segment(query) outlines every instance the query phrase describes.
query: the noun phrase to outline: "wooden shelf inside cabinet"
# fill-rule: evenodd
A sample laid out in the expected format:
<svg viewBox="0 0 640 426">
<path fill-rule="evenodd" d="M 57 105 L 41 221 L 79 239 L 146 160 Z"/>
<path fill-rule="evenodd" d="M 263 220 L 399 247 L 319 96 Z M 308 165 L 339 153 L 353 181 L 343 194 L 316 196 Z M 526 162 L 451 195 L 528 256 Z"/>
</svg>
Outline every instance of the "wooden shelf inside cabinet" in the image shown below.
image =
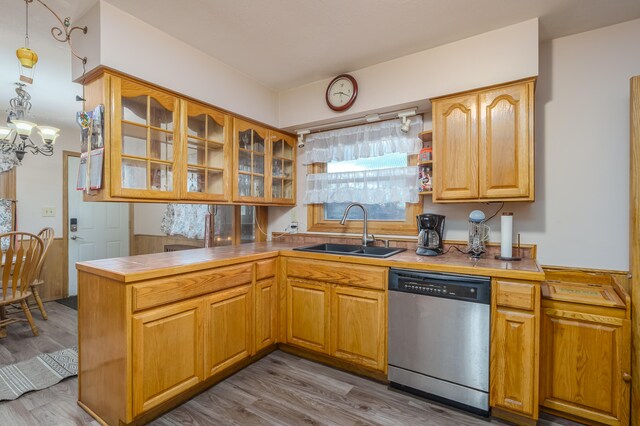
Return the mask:
<svg viewBox="0 0 640 426">
<path fill-rule="evenodd" d="M 418 195 L 432 195 L 432 192 L 434 191 L 423 191 L 418 193 L 420 194 Z"/>
<path fill-rule="evenodd" d="M 420 133 L 419 133 L 418 137 L 419 136 L 423 143 L 426 142 L 431 142 L 433 137 L 433 134 L 431 130 L 427 131 L 424 131 Z"/>
<path fill-rule="evenodd" d="M 433 164 L 433 161 L 431 160 L 427 160 L 429 161 L 420 161 L 418 162 L 418 166 L 428 166 Z"/>
</svg>

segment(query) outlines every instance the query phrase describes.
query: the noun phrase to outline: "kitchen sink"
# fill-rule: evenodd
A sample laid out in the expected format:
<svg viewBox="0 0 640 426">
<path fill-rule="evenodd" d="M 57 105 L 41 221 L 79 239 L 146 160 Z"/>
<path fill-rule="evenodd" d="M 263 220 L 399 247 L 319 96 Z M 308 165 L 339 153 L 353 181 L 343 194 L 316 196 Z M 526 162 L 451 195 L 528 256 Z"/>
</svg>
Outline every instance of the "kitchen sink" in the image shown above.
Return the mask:
<svg viewBox="0 0 640 426">
<path fill-rule="evenodd" d="M 320 253 L 337 254 L 355 256 L 381 258 L 386 258 L 406 250 L 406 248 L 380 247 L 372 247 L 359 245 L 337 244 L 332 244 L 326 243 L 315 245 L 295 248 L 292 250 Z"/>
</svg>

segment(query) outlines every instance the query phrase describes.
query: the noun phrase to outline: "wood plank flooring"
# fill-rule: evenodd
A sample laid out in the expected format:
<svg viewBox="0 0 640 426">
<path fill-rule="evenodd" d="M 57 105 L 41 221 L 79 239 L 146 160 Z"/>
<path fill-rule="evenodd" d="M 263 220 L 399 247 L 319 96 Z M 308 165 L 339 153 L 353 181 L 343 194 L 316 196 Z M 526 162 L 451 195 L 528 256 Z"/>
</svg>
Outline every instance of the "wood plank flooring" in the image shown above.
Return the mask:
<svg viewBox="0 0 640 426">
<path fill-rule="evenodd" d="M 441 425 L 445 426 L 498 425 L 507 424 L 495 419 L 485 419 L 399 392 L 388 389 L 385 385 L 281 352 L 276 351 L 151 423 L 155 426 L 176 425 L 323 425 L 331 426 L 362 425 Z M 53 425 L 99 425 L 77 405 L 77 378 L 67 380 L 47 389 L 27 394 L 15 401 L 0 402 L 0 425 L 14 426 Z M 8 337 L 0 340 L 0 366 L 28 359 L 40 353 L 53 351 L 76 344 L 77 317 L 76 311 L 55 302 L 45 304 L 50 320 L 44 322 L 38 312 L 33 313 L 41 332 L 39 337 L 33 337 L 27 324 L 13 324 L 8 331 Z M 578 424 L 549 416 L 538 423 L 542 426 Z"/>
</svg>

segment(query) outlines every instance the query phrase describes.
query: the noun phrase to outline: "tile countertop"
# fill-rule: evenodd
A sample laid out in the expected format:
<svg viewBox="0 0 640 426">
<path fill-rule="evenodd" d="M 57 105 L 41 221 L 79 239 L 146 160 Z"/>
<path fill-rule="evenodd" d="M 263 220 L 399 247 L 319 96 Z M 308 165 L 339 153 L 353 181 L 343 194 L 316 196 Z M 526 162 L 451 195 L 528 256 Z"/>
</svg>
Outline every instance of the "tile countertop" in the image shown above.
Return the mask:
<svg viewBox="0 0 640 426">
<path fill-rule="evenodd" d="M 452 252 L 436 257 L 419 256 L 411 249 L 385 259 L 294 251 L 295 247 L 302 247 L 310 244 L 271 242 L 263 242 L 221 247 L 197 249 L 81 262 L 76 264 L 77 270 L 109 278 L 126 283 L 130 283 L 218 267 L 282 256 L 368 265 L 467 274 L 536 281 L 542 281 L 546 278 L 541 267 L 535 260 L 527 259 L 520 261 L 508 262 L 486 257 L 474 261 L 467 255 L 456 252 Z"/>
</svg>

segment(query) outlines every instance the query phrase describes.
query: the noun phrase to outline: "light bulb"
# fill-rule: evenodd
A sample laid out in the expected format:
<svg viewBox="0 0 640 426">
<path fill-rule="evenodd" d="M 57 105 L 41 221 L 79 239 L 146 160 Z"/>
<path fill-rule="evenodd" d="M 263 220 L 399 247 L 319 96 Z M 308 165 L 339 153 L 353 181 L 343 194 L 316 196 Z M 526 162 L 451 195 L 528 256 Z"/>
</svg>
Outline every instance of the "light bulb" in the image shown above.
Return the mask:
<svg viewBox="0 0 640 426">
<path fill-rule="evenodd" d="M 38 124 L 23 120 L 12 120 L 12 124 L 15 125 L 15 129 L 18 134 L 21 138 L 25 139 L 30 136 L 33 129 Z"/>
<path fill-rule="evenodd" d="M 54 144 L 56 139 L 59 135 L 60 129 L 54 127 L 46 126 L 38 126 L 37 129 L 45 144 L 52 145 Z"/>
</svg>

